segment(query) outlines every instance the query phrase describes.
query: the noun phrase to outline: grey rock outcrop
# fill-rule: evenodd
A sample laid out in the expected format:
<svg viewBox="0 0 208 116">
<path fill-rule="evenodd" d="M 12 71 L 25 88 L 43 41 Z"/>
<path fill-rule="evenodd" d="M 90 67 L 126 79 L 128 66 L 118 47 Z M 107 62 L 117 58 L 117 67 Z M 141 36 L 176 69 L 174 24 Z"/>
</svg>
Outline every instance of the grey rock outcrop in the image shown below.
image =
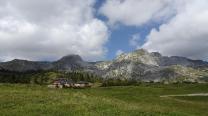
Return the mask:
<svg viewBox="0 0 208 116">
<path fill-rule="evenodd" d="M 132 79 L 140 81 L 150 82 L 151 81 L 155 82 L 168 81 L 174 82 L 178 81 L 182 81 L 189 77 L 190 80 L 194 80 L 197 81 L 208 74 L 207 72 L 203 72 L 202 68 L 208 68 L 208 63 L 204 61 L 198 60 L 192 60 L 184 57 L 174 56 L 171 57 L 163 56 L 159 53 L 156 52 L 150 53 L 147 50 L 141 49 L 130 53 L 122 54 L 119 56 L 114 60 L 110 62 L 103 62 L 96 64 L 97 68 L 104 71 L 103 75 L 101 76 L 104 78 L 113 78 L 128 79 Z"/>
</svg>

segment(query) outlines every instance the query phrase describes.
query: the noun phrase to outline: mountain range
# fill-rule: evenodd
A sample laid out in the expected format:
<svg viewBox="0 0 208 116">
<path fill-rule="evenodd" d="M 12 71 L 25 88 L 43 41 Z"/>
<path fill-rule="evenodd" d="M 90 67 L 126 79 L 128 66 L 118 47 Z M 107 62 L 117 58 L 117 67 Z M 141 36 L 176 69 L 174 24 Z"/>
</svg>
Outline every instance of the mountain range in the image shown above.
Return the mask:
<svg viewBox="0 0 208 116">
<path fill-rule="evenodd" d="M 65 56 L 58 60 L 53 62 L 37 61 L 31 61 L 16 59 L 6 62 L 0 62 L 0 71 L 6 70 L 9 71 L 20 72 L 35 71 L 46 70 L 67 71 L 67 72 L 74 71 L 80 71 L 89 72 L 97 75 L 105 79 L 115 78 L 118 79 L 128 79 L 126 80 L 133 79 L 138 81 L 149 82 L 165 82 L 169 83 L 174 82 L 199 82 L 201 83 L 208 82 L 208 62 L 200 60 L 195 60 L 189 59 L 185 57 L 175 56 L 163 56 L 157 52 L 151 52 L 151 53 L 144 49 L 140 49 L 129 53 L 124 53 L 120 55 L 114 59 L 110 61 L 89 62 L 85 61 L 78 55 L 71 55 Z"/>
</svg>

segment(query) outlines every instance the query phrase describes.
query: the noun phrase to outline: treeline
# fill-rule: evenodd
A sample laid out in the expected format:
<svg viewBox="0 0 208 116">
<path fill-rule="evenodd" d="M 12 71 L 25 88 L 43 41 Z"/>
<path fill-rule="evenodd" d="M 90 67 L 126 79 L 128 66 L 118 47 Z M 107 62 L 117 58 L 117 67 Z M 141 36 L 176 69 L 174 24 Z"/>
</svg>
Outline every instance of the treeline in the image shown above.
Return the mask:
<svg viewBox="0 0 208 116">
<path fill-rule="evenodd" d="M 111 86 L 125 86 L 134 85 L 138 85 L 142 82 L 140 82 L 134 79 L 126 79 L 114 78 L 111 78 L 103 80 L 102 86 L 104 87 Z"/>
<path fill-rule="evenodd" d="M 92 74 L 93 73 L 79 72 L 68 72 L 50 71 L 37 71 L 21 72 L 15 72 L 7 71 L 3 70 L 5 71 L 0 71 L 0 83 L 23 83 L 40 84 L 48 84 L 52 83 L 52 81 L 58 78 L 65 78 L 73 80 L 74 82 L 81 81 L 86 81 L 94 83 L 95 82 L 101 82 L 102 80 L 101 78 L 96 75 Z"/>
<path fill-rule="evenodd" d="M 75 82 L 81 81 L 85 81 L 93 83 L 98 82 L 102 82 L 102 78 L 96 75 L 91 73 L 81 72 L 68 72 L 63 74 L 61 78 L 66 78 L 74 81 Z"/>
</svg>

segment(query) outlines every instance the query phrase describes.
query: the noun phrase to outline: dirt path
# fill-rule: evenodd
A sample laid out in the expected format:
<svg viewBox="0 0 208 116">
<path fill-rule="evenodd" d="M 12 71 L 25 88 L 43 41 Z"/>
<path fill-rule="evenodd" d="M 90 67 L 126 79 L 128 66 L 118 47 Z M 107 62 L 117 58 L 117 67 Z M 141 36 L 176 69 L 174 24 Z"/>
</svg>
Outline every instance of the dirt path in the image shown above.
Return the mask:
<svg viewBox="0 0 208 116">
<path fill-rule="evenodd" d="M 196 93 L 192 94 L 185 94 L 171 95 L 163 95 L 159 97 L 171 97 L 184 96 L 208 96 L 208 93 Z"/>
</svg>

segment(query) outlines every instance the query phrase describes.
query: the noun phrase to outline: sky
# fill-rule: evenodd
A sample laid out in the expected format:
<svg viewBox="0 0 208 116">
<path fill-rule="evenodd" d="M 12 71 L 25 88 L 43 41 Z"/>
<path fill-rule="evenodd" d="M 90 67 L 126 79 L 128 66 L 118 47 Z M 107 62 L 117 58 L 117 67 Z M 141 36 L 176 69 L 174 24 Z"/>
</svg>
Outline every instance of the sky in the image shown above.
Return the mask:
<svg viewBox="0 0 208 116">
<path fill-rule="evenodd" d="M 56 60 L 63 56 L 70 54 L 78 54 L 86 61 L 110 60 L 123 53 L 127 53 L 142 48 L 146 49 L 151 52 L 159 52 L 164 55 L 169 56 L 182 56 L 194 59 L 208 60 L 208 0 L 123 0 L 28 0 L 0 0 L 0 61 L 8 61 L 13 59 L 42 60 L 47 60 L 51 61 Z"/>
</svg>

